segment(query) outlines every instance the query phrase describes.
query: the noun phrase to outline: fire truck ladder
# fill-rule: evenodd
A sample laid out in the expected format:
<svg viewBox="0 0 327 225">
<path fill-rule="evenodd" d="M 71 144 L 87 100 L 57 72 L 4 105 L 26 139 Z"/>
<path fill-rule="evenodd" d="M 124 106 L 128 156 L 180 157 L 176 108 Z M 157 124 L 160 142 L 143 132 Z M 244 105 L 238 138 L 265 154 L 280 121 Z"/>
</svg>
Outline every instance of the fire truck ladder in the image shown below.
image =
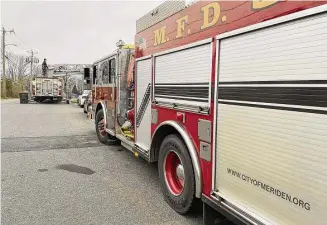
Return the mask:
<svg viewBox="0 0 327 225">
<path fill-rule="evenodd" d="M 144 95 L 139 109 L 137 113 L 136 121 L 136 125 L 138 128 L 140 124 L 145 113 L 145 111 L 149 103 L 150 97 L 150 91 L 151 87 L 150 83 L 149 83 L 146 90 Z"/>
</svg>

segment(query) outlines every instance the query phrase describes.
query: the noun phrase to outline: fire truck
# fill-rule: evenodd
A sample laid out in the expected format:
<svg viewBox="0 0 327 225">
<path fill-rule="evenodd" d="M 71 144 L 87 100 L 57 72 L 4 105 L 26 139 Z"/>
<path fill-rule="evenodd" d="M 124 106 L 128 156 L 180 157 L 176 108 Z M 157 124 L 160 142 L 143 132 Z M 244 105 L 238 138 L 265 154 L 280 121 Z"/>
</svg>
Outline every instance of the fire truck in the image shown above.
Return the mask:
<svg viewBox="0 0 327 225">
<path fill-rule="evenodd" d="M 253 224 L 322 225 L 327 223 L 327 30 L 327 1 L 199 1 L 187 6 L 181 1 L 167 1 L 137 21 L 137 33 L 135 37 L 135 49 L 125 48 L 121 41 L 117 43 L 117 51 L 93 64 L 93 117 L 99 141 L 108 144 L 118 143 L 149 162 L 158 162 L 159 181 L 166 201 L 178 213 L 187 214 L 203 203 L 204 224 L 212 224 L 225 218 L 237 224 Z"/>
<path fill-rule="evenodd" d="M 53 68 L 47 70 L 48 74 L 48 76 L 47 77 L 39 76 L 35 77 L 31 82 L 30 86 L 30 90 L 31 98 L 36 102 L 42 102 L 46 100 L 55 101 L 53 102 L 58 102 L 58 103 L 62 101 L 63 95 L 62 97 L 63 83 L 64 83 L 62 78 L 53 76 L 54 72 Z"/>
</svg>

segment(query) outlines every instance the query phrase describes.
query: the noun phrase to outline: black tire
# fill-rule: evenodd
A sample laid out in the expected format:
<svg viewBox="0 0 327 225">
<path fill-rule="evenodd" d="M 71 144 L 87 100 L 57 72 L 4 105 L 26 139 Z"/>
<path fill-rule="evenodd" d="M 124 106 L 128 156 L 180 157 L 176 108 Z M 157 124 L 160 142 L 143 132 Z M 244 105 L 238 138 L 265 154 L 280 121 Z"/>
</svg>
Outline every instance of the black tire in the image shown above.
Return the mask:
<svg viewBox="0 0 327 225">
<path fill-rule="evenodd" d="M 119 143 L 119 141 L 114 137 L 108 133 L 106 131 L 105 135 L 101 134 L 101 133 L 98 126 L 99 123 L 104 117 L 103 109 L 101 109 L 97 112 L 95 120 L 95 124 L 97 136 L 100 142 L 104 144 L 110 145 L 114 145 Z"/>
<path fill-rule="evenodd" d="M 195 196 L 195 183 L 194 172 L 191 159 L 187 149 L 184 143 L 179 136 L 173 134 L 166 137 L 163 141 L 160 147 L 158 163 L 159 179 L 161 187 L 164 197 L 167 202 L 174 210 L 180 214 L 186 214 L 196 209 L 198 204 L 201 204 Z M 172 150 L 179 158 L 184 168 L 184 186 L 181 193 L 179 195 L 173 194 L 168 185 L 166 181 L 165 170 L 164 166 L 165 160 L 167 156 Z"/>
<path fill-rule="evenodd" d="M 85 105 L 84 103 L 84 113 L 88 113 L 88 110 L 90 105 L 89 104 Z"/>
</svg>

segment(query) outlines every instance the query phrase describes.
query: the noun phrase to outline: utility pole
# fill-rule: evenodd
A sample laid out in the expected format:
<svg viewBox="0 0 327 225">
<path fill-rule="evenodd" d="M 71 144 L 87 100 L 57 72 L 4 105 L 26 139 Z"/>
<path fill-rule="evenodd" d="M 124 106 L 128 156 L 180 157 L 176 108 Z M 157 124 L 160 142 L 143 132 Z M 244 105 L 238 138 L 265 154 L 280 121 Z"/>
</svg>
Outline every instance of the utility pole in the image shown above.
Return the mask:
<svg viewBox="0 0 327 225">
<path fill-rule="evenodd" d="M 33 58 L 35 53 L 36 54 L 39 52 L 31 50 L 27 52 L 31 53 L 31 72 L 30 70 L 31 79 L 33 76 L 33 64 L 34 58 Z"/>
<path fill-rule="evenodd" d="M 12 30 L 5 30 L 4 26 L 3 28 L 2 26 L 2 64 L 3 62 L 2 69 L 3 69 L 2 72 L 2 91 L 4 99 L 6 96 L 6 85 L 5 68 L 5 57 L 6 59 L 5 52 L 5 45 L 6 47 L 5 40 L 5 35 L 8 31 L 10 33 L 14 33 L 14 32 L 13 28 Z"/>
</svg>

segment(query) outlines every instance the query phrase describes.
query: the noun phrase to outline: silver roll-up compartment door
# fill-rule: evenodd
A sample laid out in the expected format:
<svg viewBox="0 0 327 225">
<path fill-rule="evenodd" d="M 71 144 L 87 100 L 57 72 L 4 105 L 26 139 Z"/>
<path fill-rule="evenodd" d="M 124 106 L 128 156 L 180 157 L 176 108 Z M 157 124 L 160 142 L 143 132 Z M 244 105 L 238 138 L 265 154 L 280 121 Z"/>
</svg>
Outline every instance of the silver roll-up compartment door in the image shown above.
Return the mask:
<svg viewBox="0 0 327 225">
<path fill-rule="evenodd" d="M 310 12 L 318 11 L 310 15 L 305 11 L 298 14 L 304 17 L 296 18 L 295 14 L 290 16 L 295 18 L 285 22 L 279 18 L 280 23 L 257 29 L 249 30 L 230 36 L 222 37 L 218 36 L 218 45 L 220 54 L 218 62 L 218 86 L 216 115 L 215 182 L 216 194 L 222 197 L 230 206 L 238 210 L 249 218 L 254 218 L 265 224 L 285 224 L 289 225 L 326 224 L 327 218 L 327 75 L 327 20 L 326 5 L 323 11 L 321 7 L 313 8 Z"/>
</svg>

